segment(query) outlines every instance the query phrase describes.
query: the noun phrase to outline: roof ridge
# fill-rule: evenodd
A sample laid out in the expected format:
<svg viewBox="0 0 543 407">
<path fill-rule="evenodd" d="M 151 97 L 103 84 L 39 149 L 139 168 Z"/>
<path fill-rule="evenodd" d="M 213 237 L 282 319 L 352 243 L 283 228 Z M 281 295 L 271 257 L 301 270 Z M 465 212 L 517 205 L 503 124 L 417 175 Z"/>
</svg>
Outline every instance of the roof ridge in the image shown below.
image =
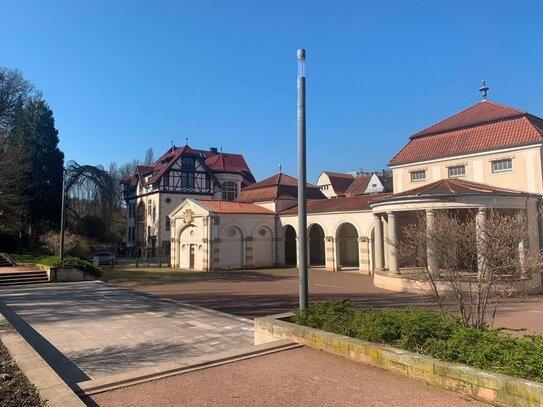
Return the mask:
<svg viewBox="0 0 543 407">
<path fill-rule="evenodd" d="M 467 128 L 475 127 L 487 124 L 522 116 L 528 114 L 527 112 L 519 109 L 486 100 L 485 101 L 481 101 L 443 119 L 415 133 L 408 138 L 412 139 L 419 138 L 462 129 Z M 482 102 L 488 105 L 492 105 L 500 108 L 510 110 L 514 112 L 514 114 L 493 119 L 489 119 L 467 124 L 454 126 L 447 128 L 431 131 L 429 130 L 440 125 L 465 113 L 480 106 Z"/>
</svg>

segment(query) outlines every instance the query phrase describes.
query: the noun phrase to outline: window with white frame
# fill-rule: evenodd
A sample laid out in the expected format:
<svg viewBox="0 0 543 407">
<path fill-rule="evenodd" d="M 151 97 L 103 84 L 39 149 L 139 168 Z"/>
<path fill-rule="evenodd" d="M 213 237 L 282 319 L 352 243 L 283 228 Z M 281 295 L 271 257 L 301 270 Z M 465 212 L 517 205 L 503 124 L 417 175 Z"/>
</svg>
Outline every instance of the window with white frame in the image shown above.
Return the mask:
<svg viewBox="0 0 543 407">
<path fill-rule="evenodd" d="M 492 166 L 492 171 L 493 173 L 500 172 L 511 171 L 512 169 L 512 159 L 501 159 L 503 160 L 499 160 L 493 161 L 491 162 Z"/>
<path fill-rule="evenodd" d="M 237 198 L 238 194 L 238 190 L 236 182 L 231 181 L 227 181 L 223 183 L 222 188 L 222 199 L 225 200 L 232 201 Z"/>
<path fill-rule="evenodd" d="M 457 177 L 461 177 L 465 176 L 465 165 L 456 165 L 458 166 L 454 166 L 448 167 L 448 177 L 450 178 Z"/>
<path fill-rule="evenodd" d="M 411 181 L 414 182 L 418 181 L 422 181 L 426 180 L 426 170 L 420 170 L 416 171 L 413 171 L 410 173 L 411 177 Z"/>
</svg>

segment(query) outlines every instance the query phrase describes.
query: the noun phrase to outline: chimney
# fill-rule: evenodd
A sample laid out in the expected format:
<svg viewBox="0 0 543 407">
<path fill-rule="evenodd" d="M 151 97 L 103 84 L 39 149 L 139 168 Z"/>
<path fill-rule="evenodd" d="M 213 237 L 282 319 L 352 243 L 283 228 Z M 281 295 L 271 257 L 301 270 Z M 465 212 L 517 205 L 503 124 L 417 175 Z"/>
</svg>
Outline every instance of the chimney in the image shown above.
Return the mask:
<svg viewBox="0 0 543 407">
<path fill-rule="evenodd" d="M 210 152 L 214 153 L 218 153 L 218 149 L 215 147 L 210 147 Z"/>
</svg>

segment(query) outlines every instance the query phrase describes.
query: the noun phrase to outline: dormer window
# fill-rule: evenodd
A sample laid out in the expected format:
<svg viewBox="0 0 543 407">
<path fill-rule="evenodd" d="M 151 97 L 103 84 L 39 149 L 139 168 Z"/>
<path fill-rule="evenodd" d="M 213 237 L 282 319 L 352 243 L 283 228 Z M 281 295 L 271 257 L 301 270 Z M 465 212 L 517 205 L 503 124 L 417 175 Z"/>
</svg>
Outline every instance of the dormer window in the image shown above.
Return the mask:
<svg viewBox="0 0 543 407">
<path fill-rule="evenodd" d="M 192 157 L 183 157 L 181 161 L 182 168 L 185 169 L 190 169 L 194 170 L 195 166 L 195 159 Z"/>
<path fill-rule="evenodd" d="M 426 170 L 420 170 L 418 171 L 413 171 L 410 173 L 412 182 L 425 181 L 426 179 Z"/>
</svg>

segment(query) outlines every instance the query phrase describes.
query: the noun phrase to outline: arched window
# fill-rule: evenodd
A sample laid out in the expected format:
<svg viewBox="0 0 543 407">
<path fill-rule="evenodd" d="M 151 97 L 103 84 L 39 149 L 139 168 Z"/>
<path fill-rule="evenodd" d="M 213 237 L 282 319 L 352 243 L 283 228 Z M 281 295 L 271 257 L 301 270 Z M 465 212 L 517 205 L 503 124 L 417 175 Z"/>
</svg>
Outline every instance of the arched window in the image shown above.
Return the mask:
<svg viewBox="0 0 543 407">
<path fill-rule="evenodd" d="M 238 190 L 237 183 L 232 181 L 227 181 L 223 183 L 222 188 L 222 199 L 225 200 L 232 201 L 237 198 L 238 194 Z"/>
</svg>

